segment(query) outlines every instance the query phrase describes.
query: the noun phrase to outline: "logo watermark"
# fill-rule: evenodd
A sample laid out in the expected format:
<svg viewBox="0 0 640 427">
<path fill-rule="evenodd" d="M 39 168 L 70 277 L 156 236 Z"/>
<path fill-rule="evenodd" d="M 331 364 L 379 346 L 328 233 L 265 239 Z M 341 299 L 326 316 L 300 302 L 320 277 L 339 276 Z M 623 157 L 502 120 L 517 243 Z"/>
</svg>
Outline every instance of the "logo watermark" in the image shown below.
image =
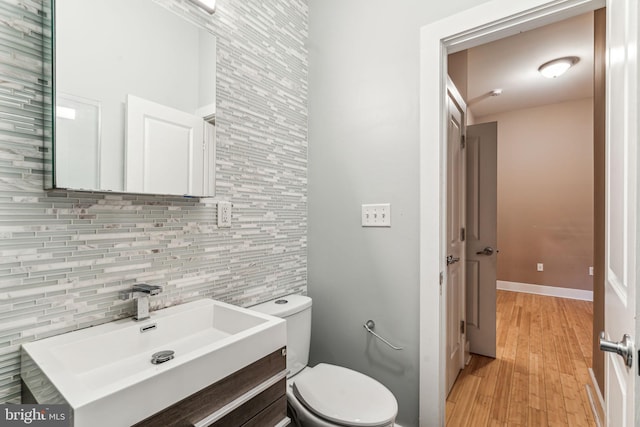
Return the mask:
<svg viewBox="0 0 640 427">
<path fill-rule="evenodd" d="M 16 405 L 6 404 L 0 404 L 0 427 L 32 426 L 37 427 L 72 427 L 70 405 L 51 405 L 29 404 Z"/>
</svg>

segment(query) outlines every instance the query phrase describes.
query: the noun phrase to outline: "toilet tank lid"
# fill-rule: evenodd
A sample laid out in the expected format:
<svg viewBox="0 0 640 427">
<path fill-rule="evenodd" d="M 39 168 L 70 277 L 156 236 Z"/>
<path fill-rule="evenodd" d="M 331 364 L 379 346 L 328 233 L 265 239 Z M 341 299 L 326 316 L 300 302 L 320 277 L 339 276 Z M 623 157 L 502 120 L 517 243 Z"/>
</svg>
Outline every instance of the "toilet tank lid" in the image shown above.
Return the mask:
<svg viewBox="0 0 640 427">
<path fill-rule="evenodd" d="M 311 307 L 312 301 L 310 297 L 296 294 L 286 295 L 248 308 L 266 314 L 283 318 L 297 313 Z"/>
</svg>

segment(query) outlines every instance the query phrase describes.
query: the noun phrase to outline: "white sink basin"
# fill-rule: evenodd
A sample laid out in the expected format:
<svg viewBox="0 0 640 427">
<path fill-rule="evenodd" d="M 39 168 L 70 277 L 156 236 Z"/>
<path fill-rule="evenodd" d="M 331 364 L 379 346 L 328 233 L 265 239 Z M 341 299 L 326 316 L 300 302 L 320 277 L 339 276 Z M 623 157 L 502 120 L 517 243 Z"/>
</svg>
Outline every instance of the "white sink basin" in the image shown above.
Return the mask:
<svg viewBox="0 0 640 427">
<path fill-rule="evenodd" d="M 286 328 L 284 320 L 210 299 L 204 299 L 152 312 L 150 319 L 138 322 L 129 318 L 29 343 L 22 346 L 21 376 L 38 403 L 68 403 L 72 408 L 75 426 L 109 427 L 134 424 L 269 354 L 286 345 Z M 169 349 L 176 353 L 173 359 L 157 365 L 151 363 L 152 353 Z M 155 324 L 155 328 L 141 331 Z"/>
</svg>

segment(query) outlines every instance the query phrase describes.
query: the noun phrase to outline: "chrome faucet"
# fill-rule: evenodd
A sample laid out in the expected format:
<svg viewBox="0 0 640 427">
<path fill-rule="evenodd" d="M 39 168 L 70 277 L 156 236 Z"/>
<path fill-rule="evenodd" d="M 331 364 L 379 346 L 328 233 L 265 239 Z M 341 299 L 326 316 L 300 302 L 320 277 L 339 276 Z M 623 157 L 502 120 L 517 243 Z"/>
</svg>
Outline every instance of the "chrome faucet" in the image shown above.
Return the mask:
<svg viewBox="0 0 640 427">
<path fill-rule="evenodd" d="M 135 284 L 130 291 L 122 291 L 120 295 L 121 299 L 125 300 L 134 297 L 135 311 L 134 319 L 138 321 L 145 320 L 150 318 L 149 311 L 149 297 L 152 295 L 156 295 L 160 293 L 162 289 L 160 286 L 145 284 L 144 282 L 139 284 Z"/>
</svg>

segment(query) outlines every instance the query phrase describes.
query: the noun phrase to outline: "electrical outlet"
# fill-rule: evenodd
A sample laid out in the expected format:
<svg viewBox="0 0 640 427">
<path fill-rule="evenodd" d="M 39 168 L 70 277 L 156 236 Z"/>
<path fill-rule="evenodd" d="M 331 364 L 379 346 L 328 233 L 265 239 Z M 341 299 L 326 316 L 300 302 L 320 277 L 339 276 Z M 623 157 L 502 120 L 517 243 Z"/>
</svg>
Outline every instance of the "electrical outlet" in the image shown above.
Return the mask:
<svg viewBox="0 0 640 427">
<path fill-rule="evenodd" d="M 362 204 L 362 227 L 390 227 L 391 223 L 390 204 Z"/>
<path fill-rule="evenodd" d="M 231 202 L 225 201 L 219 201 L 217 204 L 217 223 L 219 228 L 227 228 L 231 227 L 232 206 Z"/>
<path fill-rule="evenodd" d="M 543 263 L 537 263 L 537 271 L 540 272 L 544 271 L 544 267 Z"/>
</svg>

